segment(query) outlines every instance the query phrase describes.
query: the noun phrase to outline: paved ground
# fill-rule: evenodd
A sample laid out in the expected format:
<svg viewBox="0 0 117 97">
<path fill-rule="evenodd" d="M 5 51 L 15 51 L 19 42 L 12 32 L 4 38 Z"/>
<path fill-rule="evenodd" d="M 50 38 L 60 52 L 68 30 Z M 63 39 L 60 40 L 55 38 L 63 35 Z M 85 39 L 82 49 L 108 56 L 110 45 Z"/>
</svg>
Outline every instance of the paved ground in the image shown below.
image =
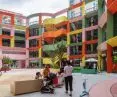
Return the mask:
<svg viewBox="0 0 117 97">
<path fill-rule="evenodd" d="M 2 74 L 4 75 L 0 77 L 0 97 L 15 97 L 10 93 L 9 84 L 12 82 L 16 80 L 18 80 L 33 79 L 34 77 L 36 72 L 40 70 L 34 69 L 30 70 L 13 70 L 8 72 L 4 74 Z M 83 89 L 82 86 L 83 79 L 86 78 L 87 80 L 87 90 L 88 90 L 94 85 L 97 83 L 100 83 L 105 80 L 110 79 L 117 78 L 117 75 L 116 74 L 112 74 L 102 73 L 95 75 L 88 74 L 88 75 L 77 73 L 79 74 L 74 73 L 73 76 L 74 76 L 73 87 L 74 91 L 73 92 L 73 97 L 79 97 L 79 96 L 81 93 Z M 46 96 L 51 97 L 70 97 L 64 93 L 64 86 L 63 88 L 55 89 L 55 94 L 42 94 L 38 92 L 34 93 L 27 94 L 16 96 L 19 97 L 48 97 Z"/>
</svg>

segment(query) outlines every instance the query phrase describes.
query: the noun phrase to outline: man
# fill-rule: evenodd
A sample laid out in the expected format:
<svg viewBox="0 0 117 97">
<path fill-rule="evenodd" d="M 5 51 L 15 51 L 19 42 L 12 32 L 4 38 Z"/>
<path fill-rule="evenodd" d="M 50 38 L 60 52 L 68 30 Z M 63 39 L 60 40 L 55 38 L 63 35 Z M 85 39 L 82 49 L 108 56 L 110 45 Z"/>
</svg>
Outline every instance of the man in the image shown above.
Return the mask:
<svg viewBox="0 0 117 97">
<path fill-rule="evenodd" d="M 68 93 L 68 85 L 70 89 L 70 93 L 69 96 L 72 96 L 72 92 L 73 88 L 72 90 L 72 84 L 73 80 L 72 73 L 73 67 L 72 67 L 70 62 L 67 62 L 67 64 L 64 68 L 64 73 L 65 81 L 65 85 L 66 93 Z"/>
</svg>

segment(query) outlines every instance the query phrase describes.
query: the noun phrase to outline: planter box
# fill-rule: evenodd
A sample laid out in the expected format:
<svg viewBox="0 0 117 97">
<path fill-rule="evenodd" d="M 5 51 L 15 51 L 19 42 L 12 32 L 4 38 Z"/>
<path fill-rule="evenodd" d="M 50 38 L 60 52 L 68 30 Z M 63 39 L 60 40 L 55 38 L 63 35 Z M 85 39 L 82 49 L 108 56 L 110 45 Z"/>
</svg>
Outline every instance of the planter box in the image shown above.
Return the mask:
<svg viewBox="0 0 117 97">
<path fill-rule="evenodd" d="M 81 69 L 81 67 L 73 67 L 73 73 L 80 73 Z"/>
<path fill-rule="evenodd" d="M 97 71 L 94 69 L 81 69 L 81 73 L 86 74 L 97 74 Z"/>
</svg>

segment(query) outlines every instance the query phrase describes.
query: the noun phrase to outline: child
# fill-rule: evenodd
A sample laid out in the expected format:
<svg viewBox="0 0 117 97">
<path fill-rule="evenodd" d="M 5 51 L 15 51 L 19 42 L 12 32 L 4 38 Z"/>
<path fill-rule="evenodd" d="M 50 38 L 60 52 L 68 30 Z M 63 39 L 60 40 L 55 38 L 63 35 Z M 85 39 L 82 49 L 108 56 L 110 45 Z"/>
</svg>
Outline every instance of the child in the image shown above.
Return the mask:
<svg viewBox="0 0 117 97">
<path fill-rule="evenodd" d="M 64 73 L 62 72 L 58 72 L 58 84 L 62 86 L 64 83 Z"/>
<path fill-rule="evenodd" d="M 36 72 L 36 74 L 35 79 L 39 79 L 43 77 L 42 76 L 40 72 Z"/>
</svg>

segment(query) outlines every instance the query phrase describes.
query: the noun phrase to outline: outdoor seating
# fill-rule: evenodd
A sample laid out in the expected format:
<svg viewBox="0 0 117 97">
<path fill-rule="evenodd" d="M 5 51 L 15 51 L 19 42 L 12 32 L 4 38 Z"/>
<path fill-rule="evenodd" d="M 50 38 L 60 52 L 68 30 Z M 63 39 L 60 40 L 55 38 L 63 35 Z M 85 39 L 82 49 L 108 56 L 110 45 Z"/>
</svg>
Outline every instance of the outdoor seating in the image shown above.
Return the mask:
<svg viewBox="0 0 117 97">
<path fill-rule="evenodd" d="M 41 79 L 37 79 L 39 80 L 30 80 L 20 81 L 16 81 L 12 83 L 11 82 L 10 88 L 10 92 L 14 95 L 16 95 L 28 93 L 36 92 L 40 91 L 43 85 L 43 80 Z"/>
</svg>

